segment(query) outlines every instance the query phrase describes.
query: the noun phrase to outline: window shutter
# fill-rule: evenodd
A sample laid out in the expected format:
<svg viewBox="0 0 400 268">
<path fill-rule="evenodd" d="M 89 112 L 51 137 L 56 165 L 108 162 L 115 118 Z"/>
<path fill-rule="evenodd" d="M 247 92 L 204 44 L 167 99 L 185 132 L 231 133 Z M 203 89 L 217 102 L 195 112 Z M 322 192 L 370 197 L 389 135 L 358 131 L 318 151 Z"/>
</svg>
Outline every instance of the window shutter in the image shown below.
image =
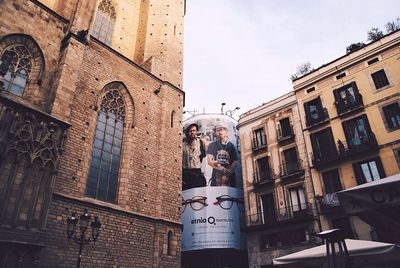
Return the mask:
<svg viewBox="0 0 400 268">
<path fill-rule="evenodd" d="M 377 165 L 379 174 L 381 179 L 386 177 L 386 174 L 384 170 L 382 162 L 380 158 L 381 157 L 377 157 L 375 160 Z"/>
<path fill-rule="evenodd" d="M 366 180 L 362 172 L 360 163 L 353 163 L 353 168 L 355 177 L 358 185 L 362 184 L 366 182 Z"/>
</svg>

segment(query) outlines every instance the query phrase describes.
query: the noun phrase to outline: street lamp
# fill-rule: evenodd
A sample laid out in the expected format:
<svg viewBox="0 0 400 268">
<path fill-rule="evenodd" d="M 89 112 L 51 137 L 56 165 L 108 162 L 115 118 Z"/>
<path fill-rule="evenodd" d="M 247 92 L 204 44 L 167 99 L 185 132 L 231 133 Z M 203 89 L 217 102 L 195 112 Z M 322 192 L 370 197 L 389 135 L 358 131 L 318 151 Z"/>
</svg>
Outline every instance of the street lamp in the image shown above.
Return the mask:
<svg viewBox="0 0 400 268">
<path fill-rule="evenodd" d="M 79 253 L 77 263 L 77 268 L 79 268 L 81 260 L 82 254 L 82 250 L 83 246 L 88 244 L 91 242 L 95 243 L 99 235 L 101 224 L 97 217 L 94 217 L 94 221 L 90 221 L 91 217 L 88 213 L 88 209 L 84 209 L 83 214 L 79 215 L 79 220 L 76 216 L 76 212 L 71 214 L 73 215 L 67 218 L 67 230 L 68 240 L 72 239 L 75 243 L 79 245 Z M 86 232 L 89 227 L 89 224 L 92 230 L 91 235 L 86 233 Z M 79 232 L 80 233 L 76 233 L 77 226 L 79 221 Z"/>
</svg>

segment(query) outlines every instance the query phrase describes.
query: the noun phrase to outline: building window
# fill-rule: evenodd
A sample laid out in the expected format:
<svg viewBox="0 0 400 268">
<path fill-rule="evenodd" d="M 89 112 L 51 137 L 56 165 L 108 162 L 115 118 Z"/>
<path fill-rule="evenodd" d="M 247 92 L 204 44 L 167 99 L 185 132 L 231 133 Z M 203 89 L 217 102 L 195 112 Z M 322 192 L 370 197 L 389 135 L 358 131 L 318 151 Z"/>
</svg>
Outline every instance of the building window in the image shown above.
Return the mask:
<svg viewBox="0 0 400 268">
<path fill-rule="evenodd" d="M 380 89 L 384 87 L 389 85 L 389 81 L 384 70 L 383 69 L 371 74 L 371 77 L 375 86 L 376 89 Z"/>
<path fill-rule="evenodd" d="M 338 114 L 341 114 L 363 105 L 361 94 L 359 94 L 357 86 L 355 82 L 346 85 L 333 91 L 335 99 L 335 104 Z"/>
<path fill-rule="evenodd" d="M 254 149 L 260 149 L 258 148 L 265 147 L 266 145 L 266 136 L 263 128 L 259 128 L 254 131 L 254 135 L 252 147 L 254 151 Z"/>
<path fill-rule="evenodd" d="M 384 114 L 385 120 L 385 122 L 389 130 L 395 130 L 400 128 L 400 106 L 398 102 L 396 102 L 389 105 L 383 107 L 382 110 Z"/>
<path fill-rule="evenodd" d="M 173 235 L 172 231 L 168 231 L 167 244 L 167 254 L 171 256 L 172 254 L 173 256 L 173 246 L 172 248 L 173 244 L 172 246 L 173 242 Z"/>
<path fill-rule="evenodd" d="M 93 27 L 92 34 L 94 37 L 108 45 L 112 45 L 111 44 L 112 35 L 116 19 L 116 13 L 115 8 L 110 0 L 101 0 L 98 7 Z"/>
<path fill-rule="evenodd" d="M 313 152 L 313 161 L 315 161 L 319 162 L 324 160 L 325 159 L 329 159 L 337 155 L 336 146 L 334 142 L 333 136 L 331 128 L 327 128 L 320 131 L 313 133 L 310 135 Z"/>
<path fill-rule="evenodd" d="M 342 122 L 343 127 L 345 134 L 349 150 L 350 149 L 356 148 L 364 144 L 368 144 L 374 141 L 374 138 L 371 130 L 369 125 L 367 117 L 364 115 L 354 118 L 354 119 Z"/>
<path fill-rule="evenodd" d="M 330 171 L 324 172 L 322 174 L 323 182 L 326 194 L 330 194 L 335 193 L 342 190 L 339 173 L 337 169 L 335 169 Z"/>
<path fill-rule="evenodd" d="M 296 213 L 301 211 L 307 209 L 307 203 L 303 187 L 299 187 L 290 189 L 289 188 L 290 200 L 292 208 L 292 212 L 296 215 Z"/>
<path fill-rule="evenodd" d="M 397 163 L 400 169 L 400 148 L 395 148 L 394 150 L 393 148 L 394 155 Z"/>
<path fill-rule="evenodd" d="M 262 210 L 262 215 L 263 223 L 268 225 L 276 223 L 277 219 L 276 220 L 275 202 L 273 194 L 266 194 L 261 196 Z"/>
<path fill-rule="evenodd" d="M 323 108 L 322 105 L 320 97 L 318 97 L 308 102 L 304 103 L 304 108 L 306 115 L 306 123 L 307 127 L 315 125 L 324 121 L 328 118 L 328 114 L 326 108 Z"/>
<path fill-rule="evenodd" d="M 294 147 L 287 149 L 282 152 L 283 156 L 283 160 L 282 167 L 281 171 L 282 175 L 287 175 L 295 173 L 301 171 L 301 166 L 298 159 L 297 154 L 296 148 Z"/>
<path fill-rule="evenodd" d="M 278 130 L 278 140 L 282 140 L 286 138 L 292 137 L 294 135 L 293 132 L 289 118 L 288 117 L 280 120 L 279 119 Z"/>
<path fill-rule="evenodd" d="M 269 165 L 268 161 L 268 157 L 261 157 L 263 158 L 258 158 L 256 161 L 256 167 L 255 182 L 261 182 L 272 179 L 271 178 L 271 174 Z"/>
<path fill-rule="evenodd" d="M 18 96 L 22 96 L 32 69 L 33 63 L 33 58 L 31 54 L 27 48 L 23 45 L 15 45 L 6 49 L 1 57 L 2 67 L 7 68 L 8 66 L 8 70 L 4 77 L 3 82 L 4 90 Z"/>
<path fill-rule="evenodd" d="M 355 163 L 354 162 L 353 167 L 357 181 L 358 184 L 361 184 L 381 179 L 385 177 L 386 176 L 383 168 L 382 163 L 379 157 L 372 159 L 361 162 Z"/>
<path fill-rule="evenodd" d="M 125 102 L 119 90 L 111 88 L 105 92 L 101 100 L 100 110 L 97 123 L 96 132 L 94 140 L 92 156 L 87 185 L 86 195 L 90 197 L 109 202 L 116 202 L 118 179 L 122 142 L 125 114 Z"/>
</svg>

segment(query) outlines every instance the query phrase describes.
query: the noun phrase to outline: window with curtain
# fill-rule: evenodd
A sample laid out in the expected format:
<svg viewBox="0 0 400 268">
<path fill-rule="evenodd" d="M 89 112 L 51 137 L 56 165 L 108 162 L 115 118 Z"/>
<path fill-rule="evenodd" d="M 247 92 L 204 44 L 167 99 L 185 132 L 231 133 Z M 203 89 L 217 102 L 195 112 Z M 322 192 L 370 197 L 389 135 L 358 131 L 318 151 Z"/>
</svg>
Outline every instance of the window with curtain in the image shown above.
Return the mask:
<svg viewBox="0 0 400 268">
<path fill-rule="evenodd" d="M 100 111 L 98 117 L 90 167 L 88 177 L 86 195 L 90 197 L 108 202 L 116 202 L 117 195 L 118 177 L 120 163 L 122 143 L 125 114 L 125 103 L 123 97 L 119 91 L 113 87 L 106 91 L 101 100 Z"/>
<path fill-rule="evenodd" d="M 112 35 L 116 19 L 116 13 L 115 8 L 110 0 L 101 0 L 98 7 L 96 14 L 95 19 L 93 26 L 92 34 L 94 37 L 108 45 L 112 45 L 111 44 Z"/>
<path fill-rule="evenodd" d="M 292 207 L 292 211 L 295 213 L 299 211 L 304 210 L 307 208 L 307 203 L 304 191 L 305 190 L 301 187 L 296 187 L 298 188 L 293 188 L 289 190 L 290 195 L 290 199 Z"/>
<path fill-rule="evenodd" d="M 3 54 L 1 58 L 2 66 L 3 64 L 5 68 L 9 67 L 3 79 L 4 90 L 18 96 L 22 96 L 32 69 L 33 63 L 33 58 L 31 54 L 27 48 L 23 45 L 15 45 L 6 49 Z"/>
</svg>

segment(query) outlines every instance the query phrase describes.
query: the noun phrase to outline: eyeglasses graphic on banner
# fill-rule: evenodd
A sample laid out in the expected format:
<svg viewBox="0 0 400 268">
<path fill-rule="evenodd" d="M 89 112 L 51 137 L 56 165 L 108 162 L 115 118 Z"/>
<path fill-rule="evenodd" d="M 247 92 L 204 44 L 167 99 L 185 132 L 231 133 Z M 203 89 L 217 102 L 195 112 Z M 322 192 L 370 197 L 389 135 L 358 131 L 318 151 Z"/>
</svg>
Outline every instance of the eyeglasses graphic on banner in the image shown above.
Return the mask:
<svg viewBox="0 0 400 268">
<path fill-rule="evenodd" d="M 244 212 L 244 203 L 243 199 L 239 198 L 232 197 L 228 195 L 223 195 L 216 197 L 217 201 L 212 204 L 217 205 L 219 205 L 222 209 L 227 210 L 231 209 L 233 205 L 234 201 L 235 202 L 240 212 Z"/>
<path fill-rule="evenodd" d="M 195 196 L 190 199 L 184 200 L 182 198 L 182 210 L 181 212 L 182 214 L 185 210 L 187 205 L 189 204 L 189 205 L 194 211 L 198 211 L 202 209 L 206 206 L 208 206 L 208 204 L 206 202 L 207 197 L 201 196 Z"/>
</svg>

